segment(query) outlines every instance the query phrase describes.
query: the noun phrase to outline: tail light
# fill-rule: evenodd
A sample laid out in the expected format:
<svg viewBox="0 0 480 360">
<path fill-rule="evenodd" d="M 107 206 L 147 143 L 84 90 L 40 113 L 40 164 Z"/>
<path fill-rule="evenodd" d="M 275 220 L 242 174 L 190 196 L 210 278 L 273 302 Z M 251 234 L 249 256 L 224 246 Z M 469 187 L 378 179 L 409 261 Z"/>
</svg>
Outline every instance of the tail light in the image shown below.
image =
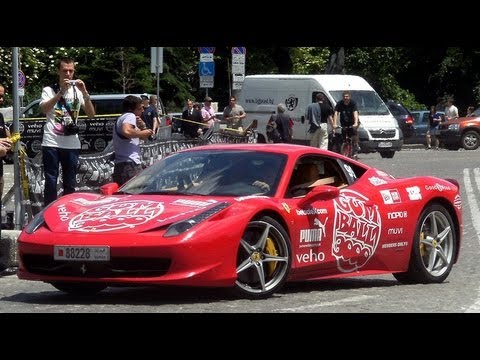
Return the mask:
<svg viewBox="0 0 480 360">
<path fill-rule="evenodd" d="M 411 115 L 407 115 L 407 117 L 405 121 L 405 124 L 408 125 L 413 125 L 414 121 L 413 117 Z"/>
</svg>

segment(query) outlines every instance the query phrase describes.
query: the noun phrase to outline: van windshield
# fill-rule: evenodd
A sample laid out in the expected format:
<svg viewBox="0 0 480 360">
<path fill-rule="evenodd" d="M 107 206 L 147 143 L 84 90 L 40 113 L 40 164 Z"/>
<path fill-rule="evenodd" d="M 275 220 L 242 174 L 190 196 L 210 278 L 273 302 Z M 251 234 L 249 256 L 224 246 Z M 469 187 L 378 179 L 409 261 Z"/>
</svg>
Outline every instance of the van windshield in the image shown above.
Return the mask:
<svg viewBox="0 0 480 360">
<path fill-rule="evenodd" d="M 383 101 L 376 92 L 369 90 L 350 90 L 351 98 L 356 102 L 359 114 L 360 115 L 388 115 L 389 113 L 388 109 Z M 330 91 L 330 95 L 332 96 L 336 103 L 342 100 L 343 89 L 338 91 Z"/>
</svg>

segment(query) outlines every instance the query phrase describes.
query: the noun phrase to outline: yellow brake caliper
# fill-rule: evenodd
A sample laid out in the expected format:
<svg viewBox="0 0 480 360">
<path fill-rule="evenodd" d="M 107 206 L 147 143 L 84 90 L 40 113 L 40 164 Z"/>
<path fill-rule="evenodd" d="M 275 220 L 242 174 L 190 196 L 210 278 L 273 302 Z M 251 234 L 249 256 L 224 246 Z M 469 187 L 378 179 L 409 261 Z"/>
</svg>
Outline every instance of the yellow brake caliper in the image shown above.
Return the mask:
<svg viewBox="0 0 480 360">
<path fill-rule="evenodd" d="M 425 246 L 423 242 L 423 241 L 425 237 L 425 236 L 424 232 L 421 232 L 420 235 L 420 255 L 423 257 L 425 254 Z"/>
<path fill-rule="evenodd" d="M 278 252 L 275 246 L 274 242 L 271 238 L 267 238 L 266 243 L 264 250 L 264 252 L 270 255 L 274 256 L 278 256 Z M 266 270 L 268 274 L 268 276 L 271 276 L 275 270 L 276 266 L 277 266 L 277 262 L 270 262 L 266 263 Z"/>
</svg>

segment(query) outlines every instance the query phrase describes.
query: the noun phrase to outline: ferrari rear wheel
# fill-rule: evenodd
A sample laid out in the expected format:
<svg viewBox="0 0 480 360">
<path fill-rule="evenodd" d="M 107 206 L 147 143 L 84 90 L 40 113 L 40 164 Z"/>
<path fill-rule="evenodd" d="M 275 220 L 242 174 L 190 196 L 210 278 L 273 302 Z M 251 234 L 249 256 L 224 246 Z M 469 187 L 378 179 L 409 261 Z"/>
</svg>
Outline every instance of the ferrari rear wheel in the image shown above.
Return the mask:
<svg viewBox="0 0 480 360">
<path fill-rule="evenodd" d="M 290 240 L 285 230 L 277 221 L 270 217 L 266 216 L 258 220 L 254 220 L 249 223 L 241 239 L 237 257 L 237 279 L 235 285 L 235 292 L 241 296 L 254 299 L 265 298 L 277 291 L 282 287 L 288 276 L 291 264 L 291 253 Z"/>
<path fill-rule="evenodd" d="M 394 275 L 397 280 L 404 283 L 441 283 L 447 278 L 452 268 L 455 256 L 456 242 L 456 235 L 454 223 L 449 213 L 442 205 L 437 204 L 433 204 L 425 208 L 420 217 L 417 225 L 408 271 L 403 273 L 395 273 Z"/>
<path fill-rule="evenodd" d="M 67 293 L 73 295 L 93 295 L 105 289 L 108 286 L 101 283 L 73 283 L 59 282 L 55 282 L 50 284 L 59 290 Z"/>
</svg>

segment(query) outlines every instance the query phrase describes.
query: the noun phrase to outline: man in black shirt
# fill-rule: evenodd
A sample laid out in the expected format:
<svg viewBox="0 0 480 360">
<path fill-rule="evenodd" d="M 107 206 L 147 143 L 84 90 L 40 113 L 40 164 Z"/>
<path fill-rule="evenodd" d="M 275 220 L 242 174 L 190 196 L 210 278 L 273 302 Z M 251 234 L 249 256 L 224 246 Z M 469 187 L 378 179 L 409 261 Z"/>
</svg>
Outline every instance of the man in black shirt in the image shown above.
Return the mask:
<svg viewBox="0 0 480 360">
<path fill-rule="evenodd" d="M 358 109 L 356 103 L 351 98 L 350 91 L 344 91 L 342 94 L 342 101 L 338 102 L 335 107 L 334 117 L 333 122 L 333 127 L 334 129 L 338 127 L 340 122 L 342 129 L 342 138 L 344 142 L 347 134 L 351 137 L 352 141 L 354 155 L 357 152 L 358 144 L 357 127 L 358 129 Z"/>
</svg>

